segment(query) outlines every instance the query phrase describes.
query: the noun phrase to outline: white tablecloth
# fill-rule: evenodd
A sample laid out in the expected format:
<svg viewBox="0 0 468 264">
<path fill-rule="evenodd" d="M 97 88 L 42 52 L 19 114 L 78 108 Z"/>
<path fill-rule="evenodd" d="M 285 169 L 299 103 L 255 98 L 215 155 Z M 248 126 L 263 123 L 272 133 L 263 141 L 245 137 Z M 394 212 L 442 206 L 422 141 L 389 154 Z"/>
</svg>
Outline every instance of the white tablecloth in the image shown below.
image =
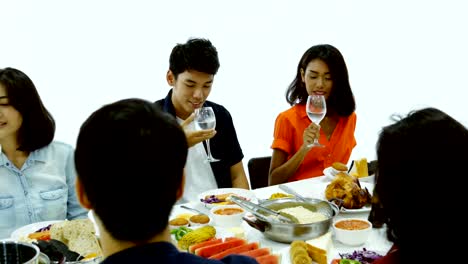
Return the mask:
<svg viewBox="0 0 468 264">
<path fill-rule="evenodd" d="M 338 253 L 346 253 L 364 248 L 375 251 L 384 255 L 392 245 L 386 238 L 385 228 L 373 228 L 372 232 L 368 241 L 363 245 L 355 247 L 351 247 L 340 243 L 333 238 L 333 246 L 329 253 L 329 262 L 333 258 L 338 256 Z M 282 264 L 289 264 L 289 244 L 281 243 L 265 238 L 261 232 L 251 227 L 244 221 L 241 226 L 245 231 L 245 236 L 247 240 L 251 242 L 256 241 L 260 242 L 261 247 L 270 247 L 274 254 L 282 254 Z M 326 185 L 331 181 L 323 176 L 285 184 L 304 196 L 321 199 L 325 199 L 324 192 Z M 272 194 L 278 192 L 285 193 L 276 186 L 271 186 L 252 190 L 257 199 L 266 199 Z M 367 219 L 369 214 L 370 206 L 353 212 L 340 212 L 335 218 L 336 220 L 349 217 L 362 218 Z M 209 210 L 200 202 L 195 202 L 186 203 L 185 205 L 199 210 L 209 215 Z M 181 213 L 189 213 L 192 212 L 182 208 L 176 204 L 171 215 L 173 217 Z M 371 193 L 373 189 L 373 184 L 365 182 L 361 182 L 361 187 L 367 187 Z M 222 228 L 217 228 L 222 237 L 225 234 L 229 234 L 227 230 Z"/>
</svg>

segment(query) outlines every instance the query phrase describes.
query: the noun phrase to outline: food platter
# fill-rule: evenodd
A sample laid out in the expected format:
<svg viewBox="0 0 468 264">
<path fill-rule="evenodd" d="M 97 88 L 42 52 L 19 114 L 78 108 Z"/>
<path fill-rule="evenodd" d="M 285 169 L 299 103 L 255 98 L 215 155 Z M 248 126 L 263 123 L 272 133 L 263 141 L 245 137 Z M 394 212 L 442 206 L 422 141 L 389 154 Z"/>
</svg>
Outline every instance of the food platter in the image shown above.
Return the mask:
<svg viewBox="0 0 468 264">
<path fill-rule="evenodd" d="M 351 209 L 341 208 L 340 214 L 341 213 L 355 213 L 370 212 L 371 208 L 371 206 L 372 205 L 368 204 L 363 207 L 358 209 Z M 372 193 L 374 188 L 374 184 L 365 182 L 360 182 L 361 187 L 362 189 L 367 188 L 367 189 L 371 195 Z"/>
<path fill-rule="evenodd" d="M 211 208 L 217 205 L 224 204 L 222 203 L 206 203 L 202 201 L 205 197 L 213 195 L 219 195 L 231 193 L 242 198 L 244 198 L 249 201 L 255 202 L 256 200 L 255 194 L 251 191 L 246 189 L 238 188 L 218 188 L 220 189 L 215 189 L 209 190 L 199 194 L 197 198 L 200 203 L 207 208 Z"/>
<path fill-rule="evenodd" d="M 41 228 L 47 227 L 48 225 L 64 221 L 62 220 L 53 220 L 51 221 L 45 221 L 33 223 L 19 228 L 13 231 L 10 237 L 12 240 L 16 240 L 27 239 L 27 236 L 31 233 L 35 232 Z"/>
<path fill-rule="evenodd" d="M 347 209 L 342 207 L 340 211 L 340 213 L 357 213 L 370 212 L 371 208 L 371 206 L 372 205 L 368 204 L 363 207 L 358 209 Z M 362 189 L 367 188 L 367 189 L 371 195 L 373 193 L 374 185 L 375 184 L 364 182 L 360 182 L 361 187 Z M 326 200 L 325 193 L 326 185 L 327 187 L 328 183 L 324 185 L 322 188 L 322 194 L 321 194 L 323 198 L 320 198 Z"/>
</svg>

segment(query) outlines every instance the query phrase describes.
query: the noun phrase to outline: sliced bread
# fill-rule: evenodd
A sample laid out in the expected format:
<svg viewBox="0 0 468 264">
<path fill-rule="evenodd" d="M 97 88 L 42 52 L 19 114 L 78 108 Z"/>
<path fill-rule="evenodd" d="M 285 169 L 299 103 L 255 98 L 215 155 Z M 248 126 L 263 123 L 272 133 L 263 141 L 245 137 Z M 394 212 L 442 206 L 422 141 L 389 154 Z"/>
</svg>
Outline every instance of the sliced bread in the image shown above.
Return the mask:
<svg viewBox="0 0 468 264">
<path fill-rule="evenodd" d="M 307 247 L 307 251 L 309 255 L 312 259 L 313 260 L 319 264 L 328 264 L 328 254 L 331 250 L 333 246 L 331 231 L 319 237 L 312 239 L 306 241 Z"/>
</svg>

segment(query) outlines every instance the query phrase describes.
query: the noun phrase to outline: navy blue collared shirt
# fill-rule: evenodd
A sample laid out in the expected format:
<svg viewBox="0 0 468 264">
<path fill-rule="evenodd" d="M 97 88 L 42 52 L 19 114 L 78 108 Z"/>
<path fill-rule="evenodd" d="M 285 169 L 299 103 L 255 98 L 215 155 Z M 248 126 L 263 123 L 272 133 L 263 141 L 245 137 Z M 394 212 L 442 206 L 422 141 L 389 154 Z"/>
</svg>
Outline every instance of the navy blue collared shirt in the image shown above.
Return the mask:
<svg viewBox="0 0 468 264">
<path fill-rule="evenodd" d="M 171 264 L 185 263 L 212 264 L 257 264 L 256 260 L 250 257 L 239 255 L 229 255 L 220 260 L 210 259 L 206 259 L 191 253 L 179 252 L 175 246 L 167 242 L 155 242 L 157 243 L 152 243 L 129 248 L 125 250 L 116 253 L 107 257 L 101 264 L 107 264 L 148 263 Z"/>
<path fill-rule="evenodd" d="M 242 150 L 239 143 L 231 115 L 225 107 L 210 101 L 205 101 L 203 107 L 212 107 L 216 117 L 216 134 L 210 141 L 210 146 L 212 155 L 221 161 L 210 163 L 212 169 L 217 182 L 218 188 L 232 188 L 232 183 L 230 171 L 230 167 L 240 162 L 244 157 Z M 171 100 L 172 94 L 172 88 L 165 98 L 155 102 L 156 105 L 165 112 L 169 113 L 175 117 L 176 116 L 175 109 Z M 206 150 L 206 145 L 204 141 L 203 143 Z"/>
</svg>

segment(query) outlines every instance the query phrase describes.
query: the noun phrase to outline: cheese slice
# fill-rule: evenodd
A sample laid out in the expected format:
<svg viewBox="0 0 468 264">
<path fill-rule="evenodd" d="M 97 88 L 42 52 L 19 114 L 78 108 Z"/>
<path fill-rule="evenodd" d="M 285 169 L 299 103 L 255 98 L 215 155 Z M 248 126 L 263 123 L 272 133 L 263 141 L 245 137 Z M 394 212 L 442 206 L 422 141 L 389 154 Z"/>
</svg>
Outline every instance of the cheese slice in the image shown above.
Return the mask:
<svg viewBox="0 0 468 264">
<path fill-rule="evenodd" d="M 359 178 L 362 177 L 367 177 L 369 176 L 368 171 L 368 166 L 367 159 L 365 158 L 361 158 L 363 159 L 355 160 L 356 170 Z"/>
<path fill-rule="evenodd" d="M 329 263 L 328 258 L 328 253 L 331 252 L 331 251 L 333 247 L 332 236 L 331 232 L 329 232 L 317 238 L 316 238 L 305 241 L 307 245 L 307 250 L 309 255 L 312 259 L 314 261 L 318 263 L 319 264 L 327 264 Z"/>
</svg>

